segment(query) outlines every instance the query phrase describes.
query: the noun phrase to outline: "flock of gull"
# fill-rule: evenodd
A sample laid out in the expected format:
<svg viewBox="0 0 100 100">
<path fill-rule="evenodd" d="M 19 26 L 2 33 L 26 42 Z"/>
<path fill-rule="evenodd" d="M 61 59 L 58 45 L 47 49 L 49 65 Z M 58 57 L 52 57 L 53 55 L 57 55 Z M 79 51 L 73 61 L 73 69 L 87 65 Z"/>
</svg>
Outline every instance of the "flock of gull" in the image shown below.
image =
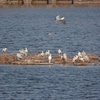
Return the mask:
<svg viewBox="0 0 100 100">
<path fill-rule="evenodd" d="M 84 61 L 82 62 L 86 61 L 89 62 L 89 58 L 85 51 L 84 50 L 81 52 L 77 52 L 79 53 L 75 56 L 74 56 L 72 61 L 73 63 L 77 60 Z M 57 17 L 56 15 L 56 21 L 60 21 L 64 24 L 66 24 L 66 21 L 64 17 L 61 17 L 61 19 L 59 14 Z M 65 52 L 62 57 L 61 55 L 62 60 L 63 59 L 67 59 Z M 59 48 L 58 53 L 61 53 L 61 50 Z"/>
<path fill-rule="evenodd" d="M 26 48 L 24 49 L 19 50 L 17 54 L 16 55 L 18 59 L 22 59 L 24 57 L 22 56 L 27 56 L 28 54 L 28 49 Z M 50 54 L 50 50 L 46 51 L 44 54 L 43 50 L 40 55 L 42 56 L 46 55 L 44 56 L 47 56 L 49 63 L 51 63 L 52 57 L 51 52 Z M 57 16 L 56 16 L 55 20 L 58 21 L 63 22 L 61 23 L 66 24 L 65 18 L 64 17 L 60 17 L 60 15 L 59 15 Z M 62 54 L 62 52 L 59 48 L 58 50 L 58 54 L 60 54 L 61 55 L 61 59 L 65 61 L 67 60 L 67 56 L 65 52 L 62 56 L 61 54 Z M 3 53 L 7 51 L 7 48 L 3 48 L 2 50 L 2 54 Z"/>
<path fill-rule="evenodd" d="M 84 50 L 81 52 L 77 52 L 79 53 L 75 56 L 74 56 L 72 61 L 73 63 L 77 60 L 79 60 L 83 62 L 87 61 L 88 63 L 90 61 L 88 56 Z"/>
<path fill-rule="evenodd" d="M 28 56 L 28 49 L 26 48 L 24 49 L 22 49 L 17 52 L 19 53 L 16 53 L 16 57 L 19 59 L 21 59 L 25 56 Z M 46 56 L 46 59 L 47 57 L 50 64 L 52 59 L 52 53 L 51 55 L 50 50 L 48 50 L 45 52 L 42 51 L 41 53 L 37 53 L 39 54 L 37 55 Z M 61 59 L 65 61 L 67 60 L 67 56 L 65 52 L 62 56 L 62 52 L 61 49 L 58 49 L 58 54 L 61 55 Z M 7 48 L 3 48 L 2 50 L 2 54 L 3 53 L 7 51 Z"/>
<path fill-rule="evenodd" d="M 77 60 L 84 62 L 86 61 L 89 62 L 89 58 L 85 51 L 83 50 L 82 52 L 78 52 L 77 55 L 74 56 L 72 60 L 72 64 L 73 63 Z M 18 50 L 18 52 L 16 54 L 17 59 L 19 60 L 23 58 L 24 56 L 28 56 L 28 49 L 26 48 L 24 49 Z M 50 50 L 45 51 L 47 52 L 41 51 L 43 52 L 38 53 L 38 55 L 43 56 L 45 56 L 47 59 L 49 64 L 50 63 L 52 62 L 52 53 L 51 55 Z M 62 53 L 62 50 L 61 49 L 57 49 L 59 50 L 57 51 L 59 56 L 60 56 L 64 63 L 65 62 L 66 62 L 68 57 L 66 53 Z M 2 50 L 2 54 L 3 53 L 7 51 L 7 48 L 3 48 Z"/>
<path fill-rule="evenodd" d="M 89 62 L 89 58 L 85 51 L 83 50 L 82 52 L 78 52 L 77 55 L 74 56 L 72 60 L 72 64 L 73 63 L 77 60 L 79 60 L 83 62 L 85 61 Z M 16 54 L 16 56 L 18 59 L 22 59 L 24 56 L 28 56 L 28 49 L 26 48 L 24 49 L 19 50 Z M 51 63 L 52 59 L 52 53 L 51 55 L 50 50 L 48 50 L 45 52 L 41 51 L 43 52 L 39 53 L 39 55 L 43 56 L 47 56 L 45 57 L 47 58 L 49 63 Z M 61 49 L 58 49 L 58 55 L 60 55 L 62 60 L 65 62 L 67 61 L 67 57 L 66 53 L 62 53 Z M 60 17 L 60 15 L 59 15 L 58 16 L 57 15 L 55 19 L 56 21 L 60 21 L 64 24 L 66 24 L 66 21 L 64 17 Z M 7 51 L 7 48 L 3 48 L 2 50 L 2 54 L 3 53 Z"/>
</svg>

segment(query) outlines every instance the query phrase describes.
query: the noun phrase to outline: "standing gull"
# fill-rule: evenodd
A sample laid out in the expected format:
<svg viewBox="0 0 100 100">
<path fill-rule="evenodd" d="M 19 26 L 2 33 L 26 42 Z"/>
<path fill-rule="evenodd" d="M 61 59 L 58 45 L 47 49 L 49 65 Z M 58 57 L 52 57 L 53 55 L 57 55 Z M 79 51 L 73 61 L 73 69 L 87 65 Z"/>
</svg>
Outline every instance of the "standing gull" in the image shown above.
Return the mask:
<svg viewBox="0 0 100 100">
<path fill-rule="evenodd" d="M 18 60 L 22 59 L 22 55 L 19 53 L 16 54 Z"/>
<path fill-rule="evenodd" d="M 47 50 L 45 53 L 46 56 L 50 55 L 50 50 Z"/>
<path fill-rule="evenodd" d="M 19 54 L 20 53 L 23 55 L 27 56 L 28 52 L 28 49 L 26 47 L 25 49 L 19 50 Z"/>
<path fill-rule="evenodd" d="M 3 48 L 2 50 L 2 54 L 3 53 L 7 51 L 7 48 Z"/>
<path fill-rule="evenodd" d="M 44 56 L 44 52 L 42 50 L 41 55 L 42 56 Z"/>
<path fill-rule="evenodd" d="M 62 52 L 61 49 L 58 49 L 58 53 L 60 56 Z"/>
<path fill-rule="evenodd" d="M 49 54 L 48 59 L 49 63 L 51 63 L 52 58 L 51 54 Z"/>
<path fill-rule="evenodd" d="M 65 52 L 61 57 L 61 58 L 65 64 L 66 60 L 67 62 L 67 56 Z"/>
</svg>

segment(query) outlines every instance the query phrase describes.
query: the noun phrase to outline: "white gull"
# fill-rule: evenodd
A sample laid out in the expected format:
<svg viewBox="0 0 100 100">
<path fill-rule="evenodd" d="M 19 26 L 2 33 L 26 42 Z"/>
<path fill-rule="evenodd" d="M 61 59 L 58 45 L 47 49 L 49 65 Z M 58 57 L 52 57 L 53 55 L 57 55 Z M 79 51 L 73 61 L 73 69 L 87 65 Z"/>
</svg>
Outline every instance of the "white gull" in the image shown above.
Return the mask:
<svg viewBox="0 0 100 100">
<path fill-rule="evenodd" d="M 64 17 L 61 17 L 61 19 L 59 14 L 57 17 L 56 15 L 56 19 L 55 17 L 56 21 L 60 21 L 64 24 L 66 24 L 66 21 Z"/>
</svg>

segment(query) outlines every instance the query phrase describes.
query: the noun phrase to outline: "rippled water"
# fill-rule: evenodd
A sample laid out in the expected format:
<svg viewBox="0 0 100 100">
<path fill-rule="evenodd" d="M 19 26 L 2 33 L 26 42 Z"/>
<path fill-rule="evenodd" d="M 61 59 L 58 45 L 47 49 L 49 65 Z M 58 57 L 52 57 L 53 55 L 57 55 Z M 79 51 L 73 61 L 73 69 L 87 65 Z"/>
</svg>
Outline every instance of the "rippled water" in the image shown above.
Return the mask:
<svg viewBox="0 0 100 100">
<path fill-rule="evenodd" d="M 92 67 L 69 67 L 57 65 L 53 66 L 12 66 L 0 66 L 0 96 L 1 100 L 99 100 L 100 98 L 100 66 Z"/>
<path fill-rule="evenodd" d="M 99 55 L 100 57 L 99 47 L 100 49 L 100 12 L 100 8 L 12 8 L 14 9 L 10 8 L 5 8 L 0 9 L 0 48 L 6 47 L 8 48 L 8 52 L 13 52 L 20 49 L 27 47 L 29 49 L 30 53 L 34 53 L 42 51 L 42 50 L 45 51 L 49 49 L 52 51 L 50 52 L 56 54 L 58 49 L 59 48 L 60 48 L 69 55 L 72 56 L 72 55 L 76 55 L 78 51 L 80 51 L 84 50 L 88 53 L 94 53 Z M 55 20 L 54 20 L 56 15 L 64 16 L 67 22 L 67 24 L 66 25 L 59 22 L 55 22 Z M 49 36 L 48 33 L 49 33 L 53 34 Z"/>
<path fill-rule="evenodd" d="M 79 7 L 75 7 L 77 8 L 0 8 L 0 51 L 3 47 L 7 47 L 8 49 L 7 53 L 15 53 L 20 49 L 27 47 L 29 51 L 29 54 L 44 51 L 50 49 L 52 54 L 57 54 L 58 47 L 59 48 L 61 48 L 63 52 L 66 52 L 68 56 L 72 56 L 77 54 L 78 50 L 79 51 L 85 50 L 88 53 L 94 53 L 100 56 L 100 49 L 99 51 L 100 45 L 100 8 L 97 7 L 93 8 Z M 50 65 L 44 66 L 22 66 L 4 65 L 0 65 L 0 100 L 99 100 L 100 98 L 100 66 L 95 66 L 81 67 L 57 65 L 49 66 Z M 66 20 L 67 24 L 62 24 L 61 22 L 57 22 L 54 20 L 56 15 L 64 16 Z M 52 33 L 49 36 L 48 33 Z"/>
</svg>

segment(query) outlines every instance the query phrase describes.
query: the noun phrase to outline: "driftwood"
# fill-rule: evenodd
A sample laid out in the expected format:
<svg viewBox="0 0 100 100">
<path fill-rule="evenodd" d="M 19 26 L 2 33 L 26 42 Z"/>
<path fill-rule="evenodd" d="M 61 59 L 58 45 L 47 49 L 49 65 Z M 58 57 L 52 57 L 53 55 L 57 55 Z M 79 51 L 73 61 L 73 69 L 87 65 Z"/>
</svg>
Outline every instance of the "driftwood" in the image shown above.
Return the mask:
<svg viewBox="0 0 100 100">
<path fill-rule="evenodd" d="M 62 57 L 58 55 L 53 55 L 51 63 L 49 63 L 47 57 L 46 56 L 42 56 L 38 54 L 32 54 L 28 56 L 25 56 L 21 59 L 17 59 L 16 55 L 12 54 L 0 54 L 0 64 L 6 64 L 21 65 L 45 65 L 60 64 L 64 64 L 78 66 L 87 66 L 93 64 L 91 65 L 95 65 L 99 64 L 100 66 L 100 57 L 96 56 L 98 55 L 92 54 L 88 54 L 88 56 L 90 60 L 89 62 L 84 61 L 86 62 L 83 62 L 78 60 L 73 63 L 72 62 L 73 57 L 68 57 L 66 61 L 64 61 L 60 58 Z"/>
</svg>

